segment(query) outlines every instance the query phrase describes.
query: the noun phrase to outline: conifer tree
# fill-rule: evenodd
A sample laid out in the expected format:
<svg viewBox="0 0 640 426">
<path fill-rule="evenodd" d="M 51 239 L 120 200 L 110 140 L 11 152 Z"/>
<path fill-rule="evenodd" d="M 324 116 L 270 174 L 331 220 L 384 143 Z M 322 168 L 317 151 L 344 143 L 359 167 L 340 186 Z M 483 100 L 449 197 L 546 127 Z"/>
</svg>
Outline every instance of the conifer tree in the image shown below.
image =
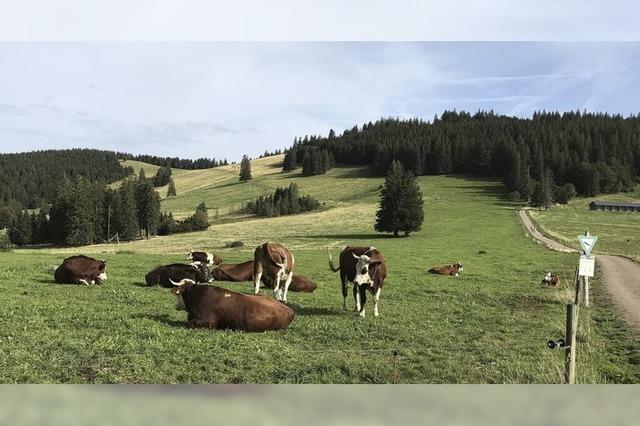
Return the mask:
<svg viewBox="0 0 640 426">
<path fill-rule="evenodd" d="M 390 168 L 381 191 L 380 206 L 376 216 L 375 230 L 379 232 L 393 232 L 394 236 L 398 236 L 401 230 L 407 237 L 411 232 L 420 230 L 424 217 L 422 194 L 414 175 L 409 171 L 405 171 L 400 162 L 394 160 Z"/>
<path fill-rule="evenodd" d="M 135 192 L 133 183 L 130 181 L 125 181 L 118 190 L 119 198 L 119 209 L 117 215 L 117 227 L 120 240 L 134 240 L 138 235 L 140 228 L 138 221 Z"/>
<path fill-rule="evenodd" d="M 252 179 L 251 170 L 251 166 L 250 161 L 247 155 L 243 155 L 240 166 L 240 171 L 239 175 L 241 183 L 242 182 L 247 182 L 247 181 Z"/>
<path fill-rule="evenodd" d="M 176 190 L 175 184 L 173 179 L 171 178 L 169 182 L 169 184 L 167 192 L 167 197 L 173 197 L 177 195 Z"/>
<path fill-rule="evenodd" d="M 13 244 L 18 245 L 24 245 L 32 243 L 32 221 L 31 217 L 26 210 L 19 213 L 18 214 L 15 221 L 13 223 L 9 228 L 8 232 L 10 240 Z"/>
<path fill-rule="evenodd" d="M 138 182 L 145 182 L 146 180 L 146 175 L 143 168 L 140 168 L 139 174 L 138 177 Z"/>
</svg>

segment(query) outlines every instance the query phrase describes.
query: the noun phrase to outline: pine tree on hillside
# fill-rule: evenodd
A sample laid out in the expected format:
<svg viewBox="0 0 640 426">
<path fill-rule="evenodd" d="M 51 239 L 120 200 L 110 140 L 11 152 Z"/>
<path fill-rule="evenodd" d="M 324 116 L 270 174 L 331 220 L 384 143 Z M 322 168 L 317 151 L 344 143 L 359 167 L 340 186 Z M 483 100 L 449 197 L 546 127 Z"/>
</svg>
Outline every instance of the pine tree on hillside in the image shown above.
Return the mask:
<svg viewBox="0 0 640 426">
<path fill-rule="evenodd" d="M 145 182 L 146 180 L 146 175 L 143 168 L 140 168 L 139 174 L 138 177 L 138 182 Z"/>
<path fill-rule="evenodd" d="M 119 197 L 119 209 L 117 217 L 118 221 L 117 226 L 120 240 L 132 240 L 138 237 L 140 227 L 138 222 L 135 193 L 133 183 L 125 180 L 118 191 Z"/>
<path fill-rule="evenodd" d="M 24 245 L 32 243 L 32 221 L 31 217 L 26 210 L 19 213 L 13 223 L 9 228 L 8 232 L 10 240 L 13 244 L 18 245 Z"/>
<path fill-rule="evenodd" d="M 375 230 L 379 232 L 393 232 L 394 236 L 398 236 L 401 230 L 407 237 L 411 232 L 420 230 L 424 217 L 422 194 L 414 175 L 409 171 L 405 171 L 400 162 L 394 160 L 390 168 L 381 191 L 380 207 L 376 215 L 376 219 Z"/>
<path fill-rule="evenodd" d="M 241 183 L 242 182 L 247 182 L 247 181 L 252 179 L 251 170 L 251 166 L 250 161 L 247 155 L 243 155 L 240 166 L 240 171 L 239 175 Z"/>
<path fill-rule="evenodd" d="M 171 178 L 169 182 L 169 184 L 167 192 L 167 197 L 173 197 L 177 195 L 176 190 L 175 184 L 173 179 Z"/>
<path fill-rule="evenodd" d="M 172 176 L 172 172 L 171 168 L 167 166 L 163 166 L 158 169 L 155 176 L 154 175 L 153 183 L 155 187 L 160 187 L 168 184 Z"/>
</svg>

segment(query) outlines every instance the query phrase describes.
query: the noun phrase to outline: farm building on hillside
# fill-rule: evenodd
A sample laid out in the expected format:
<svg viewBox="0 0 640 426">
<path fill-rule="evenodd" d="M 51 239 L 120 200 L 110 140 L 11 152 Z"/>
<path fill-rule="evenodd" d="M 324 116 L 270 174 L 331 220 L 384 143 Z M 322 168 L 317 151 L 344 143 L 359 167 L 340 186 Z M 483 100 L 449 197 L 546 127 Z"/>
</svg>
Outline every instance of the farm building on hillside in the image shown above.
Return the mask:
<svg viewBox="0 0 640 426">
<path fill-rule="evenodd" d="M 640 203 L 636 203 L 621 201 L 603 201 L 595 200 L 589 204 L 590 210 L 615 211 L 623 211 L 640 212 Z"/>
</svg>

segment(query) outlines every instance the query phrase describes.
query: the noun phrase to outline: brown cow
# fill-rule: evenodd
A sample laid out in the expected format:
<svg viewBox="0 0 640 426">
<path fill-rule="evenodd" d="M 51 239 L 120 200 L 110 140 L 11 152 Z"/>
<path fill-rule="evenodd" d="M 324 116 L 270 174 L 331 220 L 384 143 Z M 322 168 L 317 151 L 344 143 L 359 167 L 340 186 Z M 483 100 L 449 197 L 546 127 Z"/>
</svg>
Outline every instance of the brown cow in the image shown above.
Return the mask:
<svg viewBox="0 0 640 426">
<path fill-rule="evenodd" d="M 102 260 L 98 260 L 82 255 L 67 257 L 60 266 L 54 271 L 54 278 L 56 283 L 76 284 L 83 284 L 88 285 L 97 283 L 100 284 L 107 279 L 106 270 L 106 262 Z"/>
<path fill-rule="evenodd" d="M 548 272 L 545 276 L 542 281 L 543 284 L 546 284 L 556 286 L 560 283 L 560 278 L 558 274 L 551 274 L 551 272 Z"/>
<path fill-rule="evenodd" d="M 254 262 L 252 260 L 237 264 L 223 264 L 212 270 L 211 273 L 214 280 L 223 281 L 241 282 L 244 281 L 253 281 L 253 268 Z"/>
<path fill-rule="evenodd" d="M 458 263 L 440 267 L 433 267 L 427 271 L 430 272 L 428 273 L 443 275 L 459 276 L 459 272 L 463 271 L 463 267 L 462 263 L 458 262 Z"/>
<path fill-rule="evenodd" d="M 378 305 L 381 290 L 385 279 L 387 275 L 387 269 L 385 260 L 381 252 L 373 247 L 358 247 L 346 246 L 340 254 L 338 269 L 334 267 L 332 257 L 328 250 L 329 262 L 329 269 L 334 272 L 340 271 L 342 285 L 343 301 L 344 299 L 343 308 L 347 309 L 347 300 L 348 291 L 347 282 L 353 282 L 353 291 L 355 302 L 355 308 L 363 318 L 365 315 L 366 291 L 368 287 L 374 298 L 374 316 L 379 316 Z"/>
<path fill-rule="evenodd" d="M 264 296 L 246 295 L 210 285 L 198 285 L 189 280 L 184 280 L 171 291 L 176 297 L 176 309 L 185 310 L 188 314 L 187 320 L 190 327 L 201 327 L 215 329 L 230 329 L 254 332 L 283 329 L 293 321 L 295 315 L 293 310 L 282 303 Z"/>
<path fill-rule="evenodd" d="M 287 302 L 287 293 L 292 280 L 293 273 L 293 269 L 295 261 L 292 252 L 282 245 L 278 243 L 270 243 L 266 242 L 254 250 L 254 293 L 258 294 L 261 280 L 264 274 L 265 282 L 275 282 L 273 289 L 275 299 L 280 301 Z M 284 277 L 286 281 L 281 287 L 281 281 Z"/>
<path fill-rule="evenodd" d="M 237 264 L 224 264 L 211 271 L 211 275 L 215 280 L 220 281 L 240 282 L 247 281 L 254 281 L 253 269 L 254 261 L 248 261 Z M 316 284 L 308 278 L 304 276 L 293 274 L 289 290 L 295 292 L 304 292 L 311 293 L 317 288 Z M 272 281 L 265 282 L 265 275 L 262 276 L 262 281 L 267 287 L 272 289 L 275 287 Z"/>
</svg>

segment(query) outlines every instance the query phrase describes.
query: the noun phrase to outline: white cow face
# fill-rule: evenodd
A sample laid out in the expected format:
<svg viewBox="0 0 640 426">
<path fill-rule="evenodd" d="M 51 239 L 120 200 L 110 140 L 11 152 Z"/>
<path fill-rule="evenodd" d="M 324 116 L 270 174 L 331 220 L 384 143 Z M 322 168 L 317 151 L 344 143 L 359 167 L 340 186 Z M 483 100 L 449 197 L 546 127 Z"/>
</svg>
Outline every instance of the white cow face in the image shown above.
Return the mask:
<svg viewBox="0 0 640 426">
<path fill-rule="evenodd" d="M 373 285 L 373 279 L 369 273 L 369 267 L 372 263 L 372 259 L 366 255 L 357 256 L 354 254 L 352 255 L 358 260 L 356 266 L 356 273 L 354 281 L 357 285 Z"/>
</svg>

